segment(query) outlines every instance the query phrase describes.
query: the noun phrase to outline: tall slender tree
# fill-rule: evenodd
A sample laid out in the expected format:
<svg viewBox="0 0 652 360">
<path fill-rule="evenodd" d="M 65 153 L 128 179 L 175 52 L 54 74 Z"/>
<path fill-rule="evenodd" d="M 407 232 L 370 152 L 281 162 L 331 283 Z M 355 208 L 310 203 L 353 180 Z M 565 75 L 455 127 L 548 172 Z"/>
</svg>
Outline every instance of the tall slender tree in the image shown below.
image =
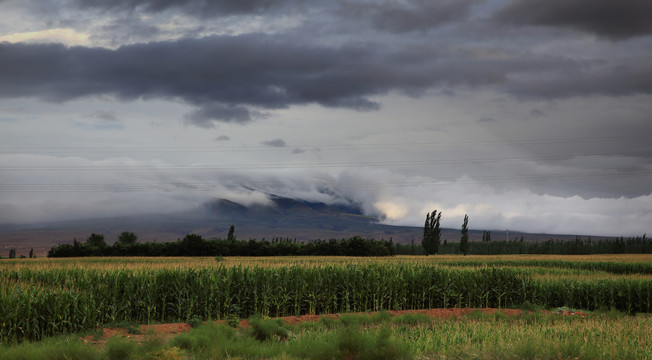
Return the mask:
<svg viewBox="0 0 652 360">
<path fill-rule="evenodd" d="M 234 241 L 236 240 L 235 231 L 234 225 L 231 225 L 229 231 L 227 235 L 227 240 L 230 241 Z"/>
<path fill-rule="evenodd" d="M 437 210 L 435 210 L 431 213 L 427 214 L 426 219 L 424 226 L 424 232 L 423 236 L 422 245 L 425 251 L 426 255 L 437 254 L 439 249 L 441 232 L 440 227 L 440 223 L 441 213 L 437 214 Z"/>
<path fill-rule="evenodd" d="M 430 213 L 427 213 L 423 230 L 422 246 L 425 250 L 429 247 L 430 235 L 429 237 L 430 229 Z M 428 251 L 426 250 L 425 252 L 427 256 L 428 255 Z"/>
<path fill-rule="evenodd" d="M 462 253 L 466 256 L 470 246 L 469 242 L 468 233 L 468 215 L 465 214 L 464 220 L 463 223 L 461 230 L 460 249 Z"/>
</svg>

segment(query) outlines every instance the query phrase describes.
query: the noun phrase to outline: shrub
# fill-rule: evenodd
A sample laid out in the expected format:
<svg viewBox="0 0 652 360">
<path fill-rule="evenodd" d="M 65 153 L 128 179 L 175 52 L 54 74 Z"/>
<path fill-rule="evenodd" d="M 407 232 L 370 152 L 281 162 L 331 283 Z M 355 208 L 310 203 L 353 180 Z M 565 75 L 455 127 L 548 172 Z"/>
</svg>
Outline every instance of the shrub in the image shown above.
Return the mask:
<svg viewBox="0 0 652 360">
<path fill-rule="evenodd" d="M 289 332 L 284 321 L 280 319 L 263 320 L 253 317 L 249 319 L 250 328 L 249 333 L 250 336 L 260 341 L 267 341 L 273 339 L 279 339 L 284 340 L 288 338 Z"/>
</svg>

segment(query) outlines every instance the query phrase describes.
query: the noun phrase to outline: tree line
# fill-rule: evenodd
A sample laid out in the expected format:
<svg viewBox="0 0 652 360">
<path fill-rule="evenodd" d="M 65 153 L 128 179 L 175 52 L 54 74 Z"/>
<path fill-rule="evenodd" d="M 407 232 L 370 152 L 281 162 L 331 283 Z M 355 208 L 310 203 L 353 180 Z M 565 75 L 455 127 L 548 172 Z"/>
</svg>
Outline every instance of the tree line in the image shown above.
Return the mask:
<svg viewBox="0 0 652 360">
<path fill-rule="evenodd" d="M 320 240 L 308 242 L 297 242 L 296 238 L 272 238 L 271 241 L 254 239 L 240 240 L 236 239 L 234 225 L 230 228 L 226 239 L 204 239 L 198 234 L 189 234 L 175 242 L 139 242 L 136 234 L 129 232 L 122 232 L 112 247 L 107 244 L 102 234 L 93 234 L 84 242 L 79 242 L 75 239 L 73 244 L 62 244 L 54 246 L 48 253 L 48 257 L 119 256 L 276 256 L 299 255 L 364 256 L 455 254 L 493 255 L 498 254 L 549 254 L 570 255 L 593 254 L 617 254 L 652 253 L 652 243 L 645 234 L 641 237 L 620 238 L 593 240 L 589 237 L 583 238 L 578 236 L 573 240 L 550 239 L 546 241 L 526 242 L 522 236 L 516 240 L 491 241 L 491 232 L 484 230 L 481 242 L 470 243 L 468 233 L 468 215 L 465 215 L 461 229 L 459 241 L 441 241 L 440 221 L 442 213 L 435 210 L 426 214 L 421 244 L 402 244 L 384 240 L 367 239 L 357 236 L 341 239 Z M 15 258 L 15 251 L 9 255 Z"/>
<path fill-rule="evenodd" d="M 196 234 L 188 234 L 182 239 L 172 242 L 138 242 L 137 237 L 134 233 L 123 232 L 113 245 L 108 245 L 101 234 L 93 234 L 84 242 L 79 242 L 75 239 L 72 244 L 62 244 L 52 247 L 48 253 L 48 257 L 119 256 L 278 256 L 301 255 L 360 256 L 394 256 L 396 248 L 392 240 L 382 240 L 368 239 L 356 236 L 350 238 L 322 240 L 307 242 L 299 242 L 295 239 L 287 238 L 274 238 L 270 241 L 264 239 L 259 241 L 255 239 L 243 240 L 237 240 L 231 229 L 226 239 L 205 239 L 201 236 Z"/>
<path fill-rule="evenodd" d="M 433 210 L 431 213 L 427 213 L 424 226 L 422 242 L 421 244 L 423 248 L 423 254 L 428 255 L 443 253 L 440 249 L 441 245 L 441 234 L 440 221 L 442 214 L 441 212 L 437 213 L 437 210 Z M 461 230 L 461 236 L 457 248 L 464 256 L 469 252 L 470 246 L 468 234 L 468 215 L 465 214 Z M 483 241 L 486 239 L 485 234 L 483 234 Z"/>
<path fill-rule="evenodd" d="M 624 237 L 596 240 L 589 237 L 578 237 L 572 240 L 552 239 L 531 242 L 519 240 L 505 240 L 485 242 L 470 242 L 467 254 L 476 255 L 523 254 L 580 255 L 603 254 L 652 254 L 652 241 L 645 236 L 641 236 L 624 238 Z M 426 255 L 425 249 L 414 242 L 410 244 L 396 244 L 396 255 Z M 438 253 L 443 255 L 456 254 L 461 254 L 460 243 L 444 240 L 440 245 Z"/>
<path fill-rule="evenodd" d="M 571 255 L 598 254 L 623 254 L 652 253 L 652 241 L 646 238 L 646 233 L 641 237 L 618 238 L 594 240 L 589 237 L 583 238 L 578 236 L 573 240 L 550 239 L 546 241 L 525 242 L 522 235 L 520 239 L 500 241 L 491 241 L 491 232 L 483 231 L 481 242 L 475 242 L 471 245 L 468 236 L 468 215 L 465 215 L 461 229 L 461 234 L 459 242 L 449 242 L 445 240 L 441 244 L 440 220 L 443 213 L 435 211 L 427 213 L 422 240 L 420 248 L 413 241 L 410 245 L 402 244 L 397 244 L 396 253 L 403 255 L 464 254 L 484 255 L 507 254 L 548 254 Z"/>
<path fill-rule="evenodd" d="M 8 257 L 9 259 L 13 259 L 17 258 L 16 248 L 10 248 L 9 250 Z M 29 252 L 29 258 L 33 258 L 35 257 L 33 248 L 31 248 Z M 28 257 L 24 255 L 20 255 L 19 258 L 26 258 Z M 0 259 L 2 259 L 2 256 L 0 256 Z"/>
</svg>

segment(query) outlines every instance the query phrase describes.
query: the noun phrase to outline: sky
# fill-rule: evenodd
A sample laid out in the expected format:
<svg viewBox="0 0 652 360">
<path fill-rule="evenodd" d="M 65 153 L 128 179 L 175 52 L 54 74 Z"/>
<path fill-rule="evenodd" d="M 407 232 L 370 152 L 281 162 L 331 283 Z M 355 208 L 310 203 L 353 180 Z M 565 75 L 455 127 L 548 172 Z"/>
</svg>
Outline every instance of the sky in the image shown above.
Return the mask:
<svg viewBox="0 0 652 360">
<path fill-rule="evenodd" d="M 223 198 L 247 204 L 268 203 L 270 194 L 335 204 L 354 204 L 388 224 L 422 226 L 427 211 L 439 210 L 443 227 L 460 228 L 465 214 L 469 214 L 469 228 L 586 235 L 635 236 L 652 231 L 652 21 L 652 3 L 648 0 L 239 0 L 50 0 L 0 0 L 0 223 L 30 223 L 85 218 L 177 212 L 196 208 L 213 199 Z"/>
</svg>

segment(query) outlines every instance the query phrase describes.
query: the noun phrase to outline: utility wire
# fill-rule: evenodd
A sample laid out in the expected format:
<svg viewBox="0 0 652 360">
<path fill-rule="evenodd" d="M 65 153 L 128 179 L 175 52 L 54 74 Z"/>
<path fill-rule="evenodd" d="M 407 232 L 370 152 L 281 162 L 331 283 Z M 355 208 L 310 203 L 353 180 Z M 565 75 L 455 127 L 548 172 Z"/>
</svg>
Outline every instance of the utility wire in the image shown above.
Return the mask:
<svg viewBox="0 0 652 360">
<path fill-rule="evenodd" d="M 31 151 L 54 152 L 74 152 L 93 153 L 116 152 L 185 152 L 262 151 L 266 152 L 275 151 L 281 151 L 286 152 L 296 148 L 308 149 L 335 150 L 406 147 L 412 148 L 431 147 L 481 147 L 507 145 L 560 144 L 564 143 L 571 144 L 597 142 L 601 143 L 619 141 L 631 142 L 652 140 L 652 135 L 630 135 L 628 136 L 588 137 L 564 138 L 531 139 L 478 141 L 416 142 L 377 143 L 333 144 L 288 144 L 283 147 L 274 147 L 267 145 L 246 145 L 192 146 L 144 146 L 140 147 L 122 146 L 111 147 L 93 146 L 36 146 L 32 147 L 22 146 L 8 146 L 0 147 L 0 152 L 26 152 Z"/>
</svg>

